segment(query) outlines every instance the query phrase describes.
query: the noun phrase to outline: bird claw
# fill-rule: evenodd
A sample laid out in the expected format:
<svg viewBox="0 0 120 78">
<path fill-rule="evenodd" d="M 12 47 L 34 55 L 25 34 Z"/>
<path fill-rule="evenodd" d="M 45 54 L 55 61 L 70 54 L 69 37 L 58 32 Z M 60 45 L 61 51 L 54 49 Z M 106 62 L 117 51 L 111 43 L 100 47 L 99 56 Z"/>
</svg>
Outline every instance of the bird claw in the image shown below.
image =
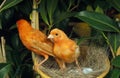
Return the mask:
<svg viewBox="0 0 120 78">
<path fill-rule="evenodd" d="M 35 71 L 39 70 L 39 64 L 35 64 L 33 67 L 33 71 L 34 69 Z"/>
<path fill-rule="evenodd" d="M 42 65 L 39 63 L 39 58 L 36 54 L 36 56 L 34 60 L 34 64 L 33 69 L 36 71 L 40 69 L 38 68 Z"/>
</svg>

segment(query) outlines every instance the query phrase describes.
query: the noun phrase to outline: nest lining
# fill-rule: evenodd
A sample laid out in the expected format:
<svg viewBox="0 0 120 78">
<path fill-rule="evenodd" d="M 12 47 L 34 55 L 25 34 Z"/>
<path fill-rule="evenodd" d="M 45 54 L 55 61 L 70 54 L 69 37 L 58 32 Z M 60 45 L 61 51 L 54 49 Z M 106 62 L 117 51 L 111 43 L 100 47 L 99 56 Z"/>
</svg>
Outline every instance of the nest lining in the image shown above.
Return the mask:
<svg viewBox="0 0 120 78">
<path fill-rule="evenodd" d="M 61 71 L 56 62 L 54 58 L 50 57 L 49 60 L 48 60 L 40 67 L 40 71 L 41 70 L 52 78 L 95 78 L 103 72 L 106 68 L 105 66 L 106 52 L 105 48 L 98 47 L 91 45 L 93 46 L 89 46 L 86 53 L 86 56 L 84 56 L 85 58 L 83 59 L 81 54 L 79 58 L 78 58 L 81 69 L 88 68 L 92 68 L 93 70 L 94 71 L 88 74 L 85 74 L 78 69 L 78 68 L 75 63 L 75 62 L 68 64 L 66 64 L 67 69 L 65 71 Z M 43 60 L 43 57 L 40 57 L 40 60 Z M 81 53 L 82 55 L 82 52 Z"/>
</svg>

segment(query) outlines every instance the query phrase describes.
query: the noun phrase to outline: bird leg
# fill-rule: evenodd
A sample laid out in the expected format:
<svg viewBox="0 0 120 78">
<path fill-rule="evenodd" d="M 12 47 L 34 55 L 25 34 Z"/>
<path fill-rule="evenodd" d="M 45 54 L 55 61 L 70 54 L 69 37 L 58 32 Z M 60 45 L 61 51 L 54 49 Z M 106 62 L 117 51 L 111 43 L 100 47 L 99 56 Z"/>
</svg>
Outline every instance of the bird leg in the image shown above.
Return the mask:
<svg viewBox="0 0 120 78">
<path fill-rule="evenodd" d="M 38 64 L 41 65 L 44 63 L 44 62 L 48 60 L 49 56 L 48 55 L 44 55 L 44 60 L 43 60 Z"/>
<path fill-rule="evenodd" d="M 48 60 L 49 56 L 48 55 L 44 55 L 44 60 L 42 60 L 39 64 L 39 58 L 40 57 L 36 56 L 34 66 L 34 70 L 36 70 L 34 71 L 39 70 L 39 68 L 44 62 Z"/>
<path fill-rule="evenodd" d="M 76 57 L 75 62 L 77 66 L 80 70 L 81 71 L 82 71 L 77 58 Z"/>
<path fill-rule="evenodd" d="M 57 58 L 55 58 L 61 70 L 67 69 L 66 68 L 66 66 L 64 61 Z"/>
<path fill-rule="evenodd" d="M 38 55 L 35 55 L 34 65 L 33 68 L 41 77 L 39 78 L 52 78 L 50 77 L 46 74 L 40 69 L 39 70 L 39 66 L 43 64 L 48 58 L 49 57 L 45 56 L 44 55 L 45 59 L 39 63 L 39 59 L 40 60 Z"/>
<path fill-rule="evenodd" d="M 77 59 L 75 59 L 75 62 L 78 68 L 80 68 L 80 66 Z"/>
</svg>

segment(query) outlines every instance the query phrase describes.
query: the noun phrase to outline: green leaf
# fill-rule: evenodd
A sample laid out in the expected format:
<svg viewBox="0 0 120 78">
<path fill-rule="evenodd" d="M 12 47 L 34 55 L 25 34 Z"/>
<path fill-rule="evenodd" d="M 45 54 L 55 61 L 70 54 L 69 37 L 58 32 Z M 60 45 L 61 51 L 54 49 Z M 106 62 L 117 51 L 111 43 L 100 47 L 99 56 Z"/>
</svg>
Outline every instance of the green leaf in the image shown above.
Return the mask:
<svg viewBox="0 0 120 78">
<path fill-rule="evenodd" d="M 5 45 L 5 48 L 6 52 L 7 52 L 14 50 L 10 47 L 12 46 L 6 45 Z"/>
<path fill-rule="evenodd" d="M 120 12 L 120 0 L 107 0 L 111 5 L 112 6 Z"/>
<path fill-rule="evenodd" d="M 68 19 L 66 18 L 74 16 L 75 13 L 67 12 L 61 12 L 60 14 L 59 12 L 57 16 L 56 14 L 56 18 L 54 20 L 54 24 L 55 24 L 59 23 L 65 19 Z M 58 16 L 59 16 L 59 17 L 58 18 Z"/>
<path fill-rule="evenodd" d="M 12 47 L 14 47 L 14 49 L 19 49 L 20 48 L 19 44 L 20 46 L 19 38 L 18 34 L 13 34 L 15 35 L 11 36 L 11 39 Z"/>
<path fill-rule="evenodd" d="M 2 12 L 2 11 L 14 6 L 22 1 L 23 0 L 6 0 L 6 1 L 3 5 L 1 9 L 0 7 L 0 12 Z"/>
<path fill-rule="evenodd" d="M 46 4 L 45 3 L 46 0 L 42 0 L 39 6 L 38 11 L 39 11 L 44 22 L 48 25 L 49 25 L 49 21 L 47 17 L 46 5 L 45 7 Z"/>
<path fill-rule="evenodd" d="M 120 34 L 116 33 L 111 33 L 113 34 L 109 34 L 108 37 L 110 43 L 114 52 L 116 53 L 118 48 L 120 45 Z"/>
<path fill-rule="evenodd" d="M 103 31 L 115 32 L 119 32 L 120 34 L 120 30 L 117 28 L 117 24 L 111 19 L 107 16 L 106 15 L 94 12 L 84 11 L 82 11 L 78 13 L 74 16 L 77 17 L 79 19 L 80 19 L 86 22 L 91 26 L 96 29 Z"/>
<path fill-rule="evenodd" d="M 17 9 L 28 16 L 29 16 L 32 10 L 32 0 L 23 0 L 17 7 Z"/>
<path fill-rule="evenodd" d="M 118 69 L 113 69 L 111 75 L 111 77 L 109 78 L 119 78 L 120 76 L 120 70 Z"/>
<path fill-rule="evenodd" d="M 0 78 L 6 78 L 6 77 L 10 71 L 11 69 L 11 64 L 4 63 L 0 63 Z"/>
<path fill-rule="evenodd" d="M 116 67 L 119 67 L 120 69 L 120 55 L 118 56 L 116 56 L 112 61 L 112 65 Z"/>
<path fill-rule="evenodd" d="M 4 30 L 8 30 L 10 26 L 14 23 L 15 19 L 15 12 L 13 8 L 9 9 L 8 9 L 0 13 L 1 25 L 3 30 L 6 29 Z M 11 19 L 12 19 L 12 20 L 11 21 Z"/>
<path fill-rule="evenodd" d="M 13 30 L 13 29 L 17 28 L 16 24 L 12 25 L 9 29 L 9 30 Z"/>
<path fill-rule="evenodd" d="M 22 55 L 20 57 L 22 61 L 26 58 L 26 55 L 27 57 L 30 52 L 27 50 L 22 50 L 25 52 L 20 54 Z"/>
<path fill-rule="evenodd" d="M 53 17 L 52 19 L 53 16 L 58 3 L 58 0 L 47 0 L 47 10 L 49 18 L 50 24 L 54 23 L 53 22 Z"/>
</svg>

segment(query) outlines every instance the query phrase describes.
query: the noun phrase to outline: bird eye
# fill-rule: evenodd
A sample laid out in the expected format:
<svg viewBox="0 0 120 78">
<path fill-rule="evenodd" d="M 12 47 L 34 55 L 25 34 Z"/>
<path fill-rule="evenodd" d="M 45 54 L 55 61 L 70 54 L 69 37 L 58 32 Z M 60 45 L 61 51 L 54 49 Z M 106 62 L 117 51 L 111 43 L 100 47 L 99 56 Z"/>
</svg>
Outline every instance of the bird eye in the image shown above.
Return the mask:
<svg viewBox="0 0 120 78">
<path fill-rule="evenodd" d="M 54 34 L 57 36 L 58 36 L 58 33 Z"/>
</svg>

